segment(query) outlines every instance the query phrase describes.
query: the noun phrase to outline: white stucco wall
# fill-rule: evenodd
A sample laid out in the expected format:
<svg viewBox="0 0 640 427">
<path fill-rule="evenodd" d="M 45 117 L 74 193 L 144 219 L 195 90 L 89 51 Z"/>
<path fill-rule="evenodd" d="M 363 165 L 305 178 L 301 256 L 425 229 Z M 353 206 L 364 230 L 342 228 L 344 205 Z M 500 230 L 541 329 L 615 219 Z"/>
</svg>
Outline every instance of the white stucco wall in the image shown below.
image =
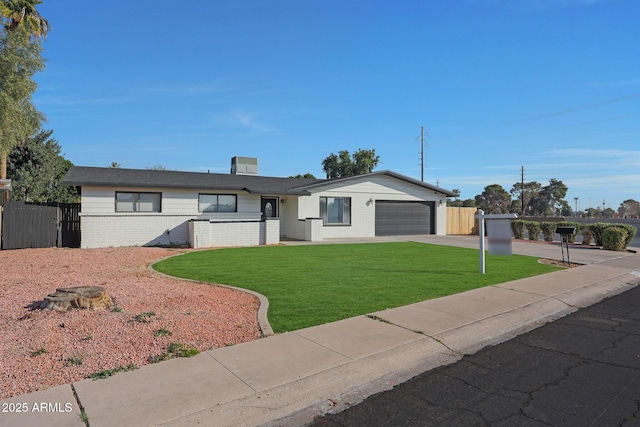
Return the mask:
<svg viewBox="0 0 640 427">
<path fill-rule="evenodd" d="M 432 214 L 435 222 L 435 234 L 446 235 L 446 203 L 440 205 L 440 201 L 446 201 L 446 196 L 436 192 L 387 175 L 370 175 L 340 183 L 328 184 L 311 190 L 312 196 L 303 196 L 298 199 L 298 217 L 301 219 L 309 217 L 318 217 L 320 213 L 320 205 L 319 200 L 320 196 L 333 197 L 351 197 L 351 225 L 324 225 L 323 234 L 325 238 L 352 237 L 375 237 L 375 200 L 384 200 L 428 201 L 434 202 L 435 210 Z"/>
</svg>

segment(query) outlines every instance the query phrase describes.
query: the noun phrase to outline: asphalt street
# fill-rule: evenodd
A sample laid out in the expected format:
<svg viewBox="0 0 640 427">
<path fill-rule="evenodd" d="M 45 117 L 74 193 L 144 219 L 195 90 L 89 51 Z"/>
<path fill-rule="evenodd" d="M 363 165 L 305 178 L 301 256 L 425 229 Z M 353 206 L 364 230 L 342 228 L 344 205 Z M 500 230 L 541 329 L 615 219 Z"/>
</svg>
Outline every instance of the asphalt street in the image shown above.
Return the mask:
<svg viewBox="0 0 640 427">
<path fill-rule="evenodd" d="M 579 311 L 506 342 L 465 357 L 457 363 L 424 373 L 388 391 L 371 396 L 363 402 L 340 413 L 326 415 L 309 425 L 318 427 L 357 426 L 619 426 L 640 426 L 640 286 Z"/>
</svg>

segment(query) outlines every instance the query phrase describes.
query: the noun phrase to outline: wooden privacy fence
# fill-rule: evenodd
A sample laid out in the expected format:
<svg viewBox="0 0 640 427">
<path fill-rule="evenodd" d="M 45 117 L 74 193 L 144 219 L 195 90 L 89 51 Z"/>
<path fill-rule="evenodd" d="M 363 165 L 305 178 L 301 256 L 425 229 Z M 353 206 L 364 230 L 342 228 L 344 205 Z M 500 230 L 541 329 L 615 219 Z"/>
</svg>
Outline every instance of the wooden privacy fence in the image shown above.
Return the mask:
<svg viewBox="0 0 640 427">
<path fill-rule="evenodd" d="M 447 207 L 447 213 L 446 211 L 447 221 L 446 234 L 457 235 L 478 235 L 477 222 L 475 215 L 478 208 L 472 207 Z"/>
<path fill-rule="evenodd" d="M 80 247 L 80 223 L 79 218 L 80 204 L 69 204 L 52 202 L 44 204 L 32 204 L 14 201 L 7 201 L 4 206 L 1 221 L 1 249 L 14 249 L 52 247 Z"/>
</svg>

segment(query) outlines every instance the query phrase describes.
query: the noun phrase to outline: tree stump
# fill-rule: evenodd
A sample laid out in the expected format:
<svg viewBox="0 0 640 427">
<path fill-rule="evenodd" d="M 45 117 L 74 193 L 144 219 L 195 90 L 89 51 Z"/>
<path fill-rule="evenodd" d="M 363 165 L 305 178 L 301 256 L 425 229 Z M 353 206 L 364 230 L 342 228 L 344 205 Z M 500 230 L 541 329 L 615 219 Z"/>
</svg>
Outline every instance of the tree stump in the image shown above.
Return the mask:
<svg viewBox="0 0 640 427">
<path fill-rule="evenodd" d="M 97 286 L 78 286 L 80 287 L 60 288 L 56 289 L 56 292 L 48 295 L 39 306 L 40 309 L 65 312 L 71 307 L 75 308 L 90 309 L 112 308 L 114 304 L 112 300 L 106 293 L 103 287 Z"/>
</svg>

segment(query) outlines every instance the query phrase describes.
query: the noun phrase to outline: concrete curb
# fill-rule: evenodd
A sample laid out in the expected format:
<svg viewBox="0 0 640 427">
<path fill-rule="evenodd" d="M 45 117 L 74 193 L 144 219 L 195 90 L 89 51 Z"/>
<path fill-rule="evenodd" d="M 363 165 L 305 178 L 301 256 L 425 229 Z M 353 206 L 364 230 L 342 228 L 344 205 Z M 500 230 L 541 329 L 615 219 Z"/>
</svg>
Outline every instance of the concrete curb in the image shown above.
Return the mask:
<svg viewBox="0 0 640 427">
<path fill-rule="evenodd" d="M 164 426 L 183 427 L 194 425 L 231 426 L 239 425 L 264 426 L 303 426 L 318 415 L 341 411 L 362 401 L 371 395 L 388 390 L 420 374 L 458 361 L 468 354 L 475 353 L 483 348 L 501 343 L 577 311 L 578 307 L 567 304 L 563 299 L 570 299 L 583 288 L 541 299 L 521 307 L 516 307 L 505 312 L 430 336 L 414 332 L 421 336 L 414 341 L 377 353 L 353 360 L 315 374 L 235 400 L 216 405 L 160 424 Z M 617 281 L 604 280 L 586 286 L 589 297 L 581 301 L 595 303 L 625 291 L 636 285 Z"/>
</svg>

